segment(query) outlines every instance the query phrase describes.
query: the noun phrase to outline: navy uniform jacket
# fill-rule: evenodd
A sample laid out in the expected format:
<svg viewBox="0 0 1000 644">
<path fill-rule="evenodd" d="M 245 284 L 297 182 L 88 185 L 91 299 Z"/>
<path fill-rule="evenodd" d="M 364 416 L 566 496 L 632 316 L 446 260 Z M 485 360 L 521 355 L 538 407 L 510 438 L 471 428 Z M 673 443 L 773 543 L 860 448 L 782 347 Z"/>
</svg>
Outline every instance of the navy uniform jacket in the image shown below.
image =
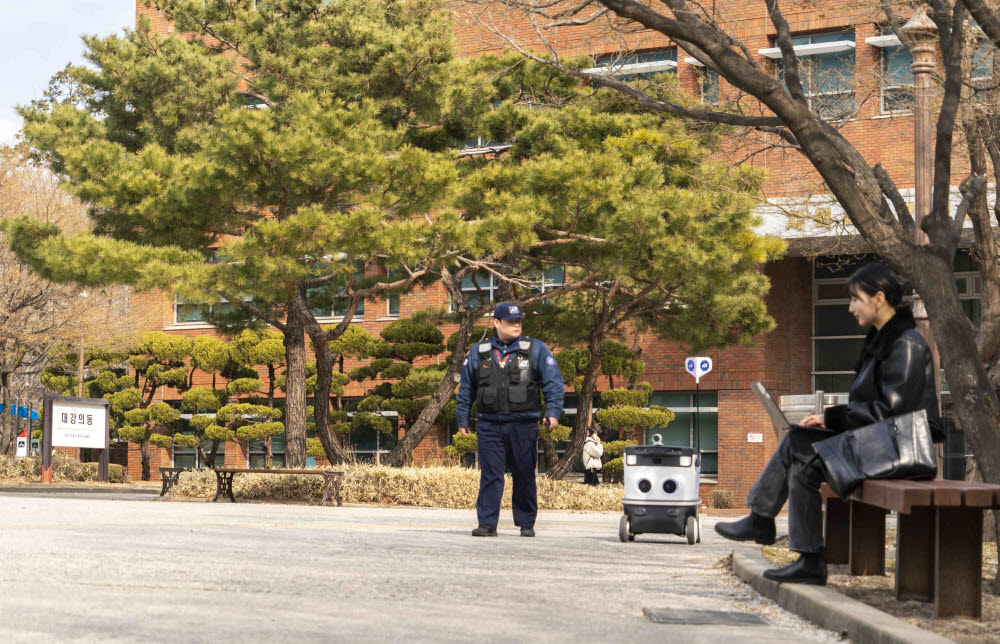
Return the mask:
<svg viewBox="0 0 1000 644">
<path fill-rule="evenodd" d="M 541 340 L 534 339 L 532 347 L 531 358 L 533 370 L 540 376 L 540 387 L 545 408 L 544 417 L 558 418 L 562 415 L 564 398 L 564 385 L 561 373 L 548 347 Z M 457 396 L 456 419 L 459 427 L 470 428 L 470 409 L 477 399 L 479 358 L 479 343 L 475 343 L 470 351 L 461 371 L 461 381 Z M 538 420 L 543 416 L 535 411 L 500 415 L 477 413 L 477 418 L 489 421 L 523 421 Z M 516 351 L 518 341 L 531 339 L 523 335 L 508 343 L 502 343 L 495 332 L 492 339 L 492 347 L 500 352 L 501 356 Z"/>
</svg>

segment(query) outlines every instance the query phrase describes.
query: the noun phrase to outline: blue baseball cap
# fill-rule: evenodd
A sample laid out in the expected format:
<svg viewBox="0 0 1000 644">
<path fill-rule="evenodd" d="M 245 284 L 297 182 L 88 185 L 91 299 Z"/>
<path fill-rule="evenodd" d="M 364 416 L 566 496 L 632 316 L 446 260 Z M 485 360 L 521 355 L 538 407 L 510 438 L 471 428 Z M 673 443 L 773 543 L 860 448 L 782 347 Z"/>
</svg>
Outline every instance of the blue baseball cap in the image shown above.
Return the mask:
<svg viewBox="0 0 1000 644">
<path fill-rule="evenodd" d="M 498 320 L 517 319 L 523 319 L 521 308 L 517 304 L 506 302 L 504 302 L 497 305 L 494 311 L 494 318 Z"/>
</svg>

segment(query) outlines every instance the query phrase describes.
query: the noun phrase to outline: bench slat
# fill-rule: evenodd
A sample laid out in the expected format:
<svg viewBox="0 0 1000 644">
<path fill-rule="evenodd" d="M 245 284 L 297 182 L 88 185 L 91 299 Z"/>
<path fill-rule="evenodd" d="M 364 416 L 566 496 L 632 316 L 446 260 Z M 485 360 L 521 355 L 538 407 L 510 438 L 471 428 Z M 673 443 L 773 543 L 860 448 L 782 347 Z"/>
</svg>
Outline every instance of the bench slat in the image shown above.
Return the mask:
<svg viewBox="0 0 1000 644">
<path fill-rule="evenodd" d="M 919 487 L 930 490 L 932 495 L 931 504 L 937 507 L 960 507 L 963 503 L 963 497 L 961 489 L 951 486 L 947 486 L 937 485 L 937 481 L 912 481 L 908 482 L 915 487 Z"/>
<path fill-rule="evenodd" d="M 940 487 L 952 487 L 961 490 L 963 497 L 963 505 L 967 507 L 992 508 L 998 507 L 997 500 L 998 493 L 1000 493 L 1000 486 L 979 482 L 972 482 L 945 480 L 941 480 L 933 482 Z"/>
<path fill-rule="evenodd" d="M 944 480 L 924 481 L 892 480 L 867 480 L 852 494 L 851 498 L 886 509 L 907 514 L 915 507 L 972 507 L 986 509 L 1000 509 L 1000 486 L 986 483 Z M 821 489 L 822 499 L 839 498 L 825 482 Z"/>
</svg>

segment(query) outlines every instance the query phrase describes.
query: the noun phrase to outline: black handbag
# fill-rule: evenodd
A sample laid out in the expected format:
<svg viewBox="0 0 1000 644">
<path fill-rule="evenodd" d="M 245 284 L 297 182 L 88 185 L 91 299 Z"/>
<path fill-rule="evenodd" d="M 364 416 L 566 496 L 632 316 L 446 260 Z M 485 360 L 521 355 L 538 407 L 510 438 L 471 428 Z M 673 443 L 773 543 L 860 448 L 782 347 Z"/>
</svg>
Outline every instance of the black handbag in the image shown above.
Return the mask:
<svg viewBox="0 0 1000 644">
<path fill-rule="evenodd" d="M 936 476 L 937 468 L 930 426 L 925 409 L 886 419 L 870 425 L 842 433 L 814 444 L 814 448 L 823 465 L 828 483 L 841 498 L 845 499 L 866 479 L 899 479 L 922 480 L 932 479 Z"/>
</svg>

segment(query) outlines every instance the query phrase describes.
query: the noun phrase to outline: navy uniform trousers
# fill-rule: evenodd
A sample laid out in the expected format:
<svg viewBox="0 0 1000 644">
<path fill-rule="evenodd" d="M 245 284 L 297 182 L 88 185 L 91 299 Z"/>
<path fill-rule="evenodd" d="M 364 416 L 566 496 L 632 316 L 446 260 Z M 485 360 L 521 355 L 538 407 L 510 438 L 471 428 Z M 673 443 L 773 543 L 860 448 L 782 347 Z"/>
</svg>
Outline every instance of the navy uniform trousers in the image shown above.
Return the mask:
<svg viewBox="0 0 1000 644">
<path fill-rule="evenodd" d="M 498 526 L 501 499 L 503 494 L 505 466 L 509 466 L 513 478 L 512 501 L 514 524 L 520 527 L 533 527 L 537 513 L 537 497 L 535 475 L 537 460 L 537 447 L 538 421 L 497 422 L 479 419 L 476 431 L 481 475 L 480 488 L 476 506 L 479 525 Z"/>
</svg>

